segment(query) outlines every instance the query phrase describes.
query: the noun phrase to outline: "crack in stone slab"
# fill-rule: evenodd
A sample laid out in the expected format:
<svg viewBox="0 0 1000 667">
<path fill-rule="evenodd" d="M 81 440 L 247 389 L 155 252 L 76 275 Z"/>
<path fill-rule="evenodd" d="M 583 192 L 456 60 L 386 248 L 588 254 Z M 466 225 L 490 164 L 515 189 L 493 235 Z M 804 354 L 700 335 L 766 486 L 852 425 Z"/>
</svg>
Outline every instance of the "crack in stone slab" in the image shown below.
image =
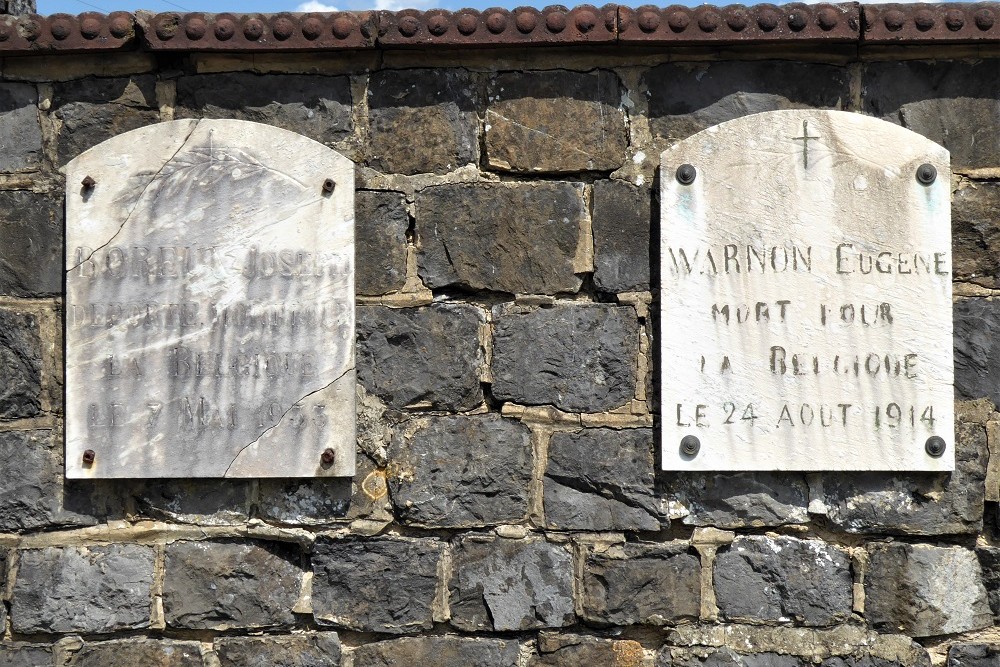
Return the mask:
<svg viewBox="0 0 1000 667">
<path fill-rule="evenodd" d="M 128 213 L 118 229 L 105 243 L 95 249 L 84 259 L 66 270 L 67 274 L 71 272 L 88 261 L 90 261 L 95 254 L 112 243 L 114 239 L 118 236 L 130 220 L 142 201 L 147 191 L 158 178 L 166 167 L 180 152 L 186 145 L 197 128 L 201 124 L 201 120 L 197 120 L 179 146 L 169 158 L 165 160 L 159 169 L 153 175 L 142 191 L 136 199 L 136 203 Z"/>
<path fill-rule="evenodd" d="M 325 385 L 303 396 L 291 404 L 274 423 L 266 429 L 253 441 L 242 447 L 236 454 L 222 476 L 224 478 L 228 478 L 230 470 L 243 453 L 249 448 L 259 442 L 268 433 L 276 428 L 290 411 L 295 407 L 311 396 L 324 391 L 335 384 L 351 371 L 355 370 L 355 366 L 351 366 L 338 376 Z"/>
</svg>

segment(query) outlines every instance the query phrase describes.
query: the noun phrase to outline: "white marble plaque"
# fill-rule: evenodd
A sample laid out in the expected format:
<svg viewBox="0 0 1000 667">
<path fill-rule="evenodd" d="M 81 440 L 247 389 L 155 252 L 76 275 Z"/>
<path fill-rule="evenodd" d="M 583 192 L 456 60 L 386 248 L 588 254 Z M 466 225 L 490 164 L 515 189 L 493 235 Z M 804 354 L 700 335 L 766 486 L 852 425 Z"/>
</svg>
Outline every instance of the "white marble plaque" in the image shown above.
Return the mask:
<svg viewBox="0 0 1000 667">
<path fill-rule="evenodd" d="M 71 478 L 315 477 L 353 475 L 355 468 L 354 276 L 353 163 L 309 138 L 269 126 L 234 120 L 185 120 L 158 124 L 122 134 L 83 153 L 67 166 L 66 303 L 66 475 Z"/>
<path fill-rule="evenodd" d="M 717 125 L 676 144 L 661 155 L 661 359 L 662 467 L 667 470 L 829 470 L 946 471 L 954 468 L 953 370 L 949 153 L 944 148 L 906 129 L 871 117 L 839 111 L 791 110 L 758 114 Z"/>
</svg>

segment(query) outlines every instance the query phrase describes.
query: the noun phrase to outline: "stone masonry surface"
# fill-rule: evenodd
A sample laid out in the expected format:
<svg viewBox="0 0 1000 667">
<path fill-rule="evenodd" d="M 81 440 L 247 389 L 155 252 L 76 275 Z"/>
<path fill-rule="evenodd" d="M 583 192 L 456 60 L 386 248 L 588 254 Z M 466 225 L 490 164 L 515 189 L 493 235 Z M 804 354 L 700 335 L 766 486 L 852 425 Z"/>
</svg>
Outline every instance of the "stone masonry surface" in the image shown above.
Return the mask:
<svg viewBox="0 0 1000 667">
<path fill-rule="evenodd" d="M 1000 353 L 1000 43 L 1000 5 L 832 5 L 785 7 L 608 7 L 261 15 L 163 14 L 0 17 L 0 667 L 391 667 L 590 667 L 980 667 L 1000 661 Z M 659 360 L 659 187 L 658 154 L 710 125 L 761 111 L 794 108 L 839 109 L 886 119 L 944 144 L 952 156 L 956 432 L 954 473 L 659 473 L 661 406 Z M 357 474 L 351 479 L 65 481 L 63 474 L 64 190 L 64 164 L 95 144 L 132 128 L 184 117 L 252 120 L 292 130 L 329 146 L 356 162 Z"/>
</svg>

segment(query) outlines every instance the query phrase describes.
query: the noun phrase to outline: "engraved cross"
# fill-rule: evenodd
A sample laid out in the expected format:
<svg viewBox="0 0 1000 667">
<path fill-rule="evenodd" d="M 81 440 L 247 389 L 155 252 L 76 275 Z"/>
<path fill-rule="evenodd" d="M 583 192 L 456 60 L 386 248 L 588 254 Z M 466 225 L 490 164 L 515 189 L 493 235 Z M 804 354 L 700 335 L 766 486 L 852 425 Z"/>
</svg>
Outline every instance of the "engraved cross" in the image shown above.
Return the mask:
<svg viewBox="0 0 1000 667">
<path fill-rule="evenodd" d="M 808 143 L 810 139 L 819 139 L 819 136 L 810 136 L 808 132 L 808 120 L 802 120 L 803 130 L 803 136 L 791 138 L 794 140 L 803 140 L 803 155 L 804 167 L 808 169 Z"/>
</svg>

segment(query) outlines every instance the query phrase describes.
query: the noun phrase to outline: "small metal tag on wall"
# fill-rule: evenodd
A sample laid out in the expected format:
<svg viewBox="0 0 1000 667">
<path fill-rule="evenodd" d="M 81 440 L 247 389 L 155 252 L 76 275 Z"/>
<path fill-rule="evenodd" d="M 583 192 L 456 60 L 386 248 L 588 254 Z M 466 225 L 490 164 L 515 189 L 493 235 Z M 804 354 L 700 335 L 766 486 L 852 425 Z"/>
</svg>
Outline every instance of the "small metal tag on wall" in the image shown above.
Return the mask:
<svg viewBox="0 0 1000 667">
<path fill-rule="evenodd" d="M 950 193 L 950 156 L 944 148 L 900 126 L 866 116 L 839 111 L 787 110 L 752 115 L 711 127 L 671 147 L 661 155 L 661 358 L 662 468 L 666 470 L 837 470 L 946 471 L 954 469 L 954 439 Z"/>
</svg>

